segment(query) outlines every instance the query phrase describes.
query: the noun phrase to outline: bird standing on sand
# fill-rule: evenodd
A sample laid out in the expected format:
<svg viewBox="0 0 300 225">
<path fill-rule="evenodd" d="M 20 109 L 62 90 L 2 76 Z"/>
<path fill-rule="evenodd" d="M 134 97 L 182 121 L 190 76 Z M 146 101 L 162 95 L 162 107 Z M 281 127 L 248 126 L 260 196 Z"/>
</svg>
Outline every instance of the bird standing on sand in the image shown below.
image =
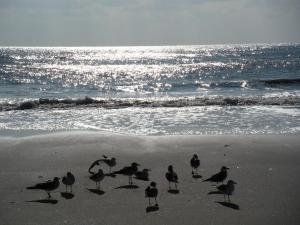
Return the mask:
<svg viewBox="0 0 300 225">
<path fill-rule="evenodd" d="M 198 174 L 198 170 L 197 170 L 200 165 L 200 160 L 198 159 L 198 155 L 196 154 L 195 153 L 190 161 L 190 164 L 192 168 L 192 175 L 196 175 Z M 195 169 L 195 173 L 194 171 Z"/>
<path fill-rule="evenodd" d="M 70 186 L 70 190 L 71 190 L 70 192 L 72 193 L 72 186 L 75 182 L 75 178 L 73 174 L 71 172 L 67 172 L 66 177 L 65 175 L 62 179 L 62 183 L 66 185 L 66 192 L 68 192 L 68 191 L 67 187 Z"/>
<path fill-rule="evenodd" d="M 217 187 L 218 190 L 224 194 L 224 201 L 225 199 L 225 195 L 227 195 L 228 197 L 228 202 L 230 202 L 230 200 L 229 196 L 231 195 L 232 195 L 233 192 L 235 188 L 234 184 L 235 184 L 237 183 L 232 180 L 230 180 L 226 183 L 228 184 L 223 184 Z"/>
<path fill-rule="evenodd" d="M 59 184 L 59 179 L 58 177 L 54 177 L 54 179 L 52 181 L 50 180 L 46 182 L 43 183 L 39 183 L 34 186 L 28 187 L 26 188 L 29 189 L 35 189 L 47 191 L 45 192 L 48 194 L 48 198 L 51 198 L 51 194 L 50 196 L 51 191 L 53 191 L 58 188 L 60 183 Z"/>
<path fill-rule="evenodd" d="M 91 171 L 93 167 L 98 166 L 96 165 L 100 165 L 100 163 L 104 163 L 109 166 L 109 173 L 111 173 L 111 168 L 115 166 L 116 164 L 116 159 L 113 157 L 109 159 L 107 156 L 103 155 L 103 159 L 101 159 L 94 161 L 91 165 L 88 170 L 90 174 L 95 174 L 93 173 L 95 172 Z"/>
<path fill-rule="evenodd" d="M 155 200 L 155 204 L 156 202 L 155 206 L 158 206 L 157 200 L 158 190 L 156 187 L 156 183 L 155 182 L 151 182 L 149 186 L 145 189 L 145 197 L 149 198 L 149 207 L 151 204 L 150 198 L 154 198 Z"/>
<path fill-rule="evenodd" d="M 149 181 L 149 171 L 152 171 L 149 169 L 144 169 L 141 171 L 137 171 L 135 174 L 135 178 L 140 180 Z"/>
<path fill-rule="evenodd" d="M 133 184 L 132 177 L 138 170 L 138 166 L 141 166 L 137 163 L 134 162 L 130 165 L 132 166 L 125 167 L 122 169 L 118 171 L 113 172 L 113 174 L 120 174 L 125 175 L 129 177 L 129 183 L 130 185 Z"/>
<path fill-rule="evenodd" d="M 166 178 L 169 182 L 169 189 L 171 189 L 171 183 L 172 181 L 175 185 L 175 189 L 177 190 L 178 177 L 176 173 L 174 172 L 173 167 L 174 166 L 170 165 L 169 164 L 168 171 L 165 175 L 166 175 Z"/>
<path fill-rule="evenodd" d="M 228 168 L 224 166 L 223 166 L 220 171 L 220 172 L 214 175 L 213 175 L 209 178 L 203 181 L 204 182 L 208 181 L 210 182 L 214 182 L 218 183 L 220 182 L 224 183 L 223 182 L 227 177 L 227 170 L 230 168 Z"/>
<path fill-rule="evenodd" d="M 99 183 L 104 179 L 105 175 L 106 174 L 104 174 L 102 169 L 99 169 L 98 172 L 90 176 L 90 179 L 93 180 L 96 184 L 96 188 L 99 189 L 100 189 L 101 185 L 100 187 L 101 184 Z"/>
</svg>

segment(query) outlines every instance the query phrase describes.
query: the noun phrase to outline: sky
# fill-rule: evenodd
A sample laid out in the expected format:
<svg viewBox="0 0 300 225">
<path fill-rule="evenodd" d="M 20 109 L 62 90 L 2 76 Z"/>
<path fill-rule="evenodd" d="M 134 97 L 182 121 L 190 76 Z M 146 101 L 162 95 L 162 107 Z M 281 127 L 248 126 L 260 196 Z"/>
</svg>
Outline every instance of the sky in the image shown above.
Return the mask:
<svg viewBox="0 0 300 225">
<path fill-rule="evenodd" d="M 0 0 L 0 46 L 122 46 L 127 45 L 183 45 L 257 43 L 300 43 L 300 0 Z"/>
</svg>

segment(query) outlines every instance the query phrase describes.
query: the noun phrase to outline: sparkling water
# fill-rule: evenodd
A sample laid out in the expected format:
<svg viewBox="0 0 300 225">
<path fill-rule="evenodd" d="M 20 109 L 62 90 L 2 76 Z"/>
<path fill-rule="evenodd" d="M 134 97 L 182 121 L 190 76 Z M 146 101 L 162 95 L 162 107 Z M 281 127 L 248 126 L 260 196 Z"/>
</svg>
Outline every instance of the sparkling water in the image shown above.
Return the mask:
<svg viewBox="0 0 300 225">
<path fill-rule="evenodd" d="M 7 47 L 0 48 L 0 135 L 12 135 L 67 130 L 101 130 L 131 134 L 147 135 L 198 134 L 300 134 L 300 45 L 296 44 L 273 45 L 269 44 L 253 44 L 251 45 L 232 45 L 133 47 L 87 47 L 73 48 L 53 47 L 49 48 Z"/>
</svg>

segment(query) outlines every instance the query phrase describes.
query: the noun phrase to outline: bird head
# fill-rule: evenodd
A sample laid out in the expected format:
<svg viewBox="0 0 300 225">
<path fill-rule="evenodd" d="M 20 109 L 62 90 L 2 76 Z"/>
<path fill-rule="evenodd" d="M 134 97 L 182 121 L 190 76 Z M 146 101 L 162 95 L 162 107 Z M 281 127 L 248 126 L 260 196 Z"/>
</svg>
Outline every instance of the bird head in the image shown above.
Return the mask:
<svg viewBox="0 0 300 225">
<path fill-rule="evenodd" d="M 225 171 L 230 169 L 229 168 L 224 166 L 221 168 L 221 171 Z"/>
<path fill-rule="evenodd" d="M 237 184 L 235 181 L 231 180 L 230 181 L 229 179 L 228 184 Z"/>
<path fill-rule="evenodd" d="M 196 153 L 195 155 L 194 153 L 193 158 L 198 159 L 198 155 Z"/>
<path fill-rule="evenodd" d="M 168 166 L 168 171 L 173 171 L 173 166 L 171 165 Z"/>
<path fill-rule="evenodd" d="M 140 166 L 141 165 L 135 162 L 134 162 L 130 165 L 134 167 Z"/>
<path fill-rule="evenodd" d="M 57 181 L 56 182 L 60 180 L 60 178 L 58 177 L 54 177 L 53 181 Z"/>
<path fill-rule="evenodd" d="M 151 182 L 150 185 L 152 187 L 156 187 L 156 182 Z"/>
</svg>

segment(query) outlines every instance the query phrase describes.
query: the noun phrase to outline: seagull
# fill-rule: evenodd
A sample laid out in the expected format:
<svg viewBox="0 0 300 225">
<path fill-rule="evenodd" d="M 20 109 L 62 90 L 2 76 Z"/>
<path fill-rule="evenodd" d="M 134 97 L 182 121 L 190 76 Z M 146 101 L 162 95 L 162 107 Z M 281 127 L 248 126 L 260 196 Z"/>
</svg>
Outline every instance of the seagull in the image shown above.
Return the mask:
<svg viewBox="0 0 300 225">
<path fill-rule="evenodd" d="M 213 175 L 209 178 L 203 181 L 204 182 L 208 181 L 212 182 L 216 182 L 217 183 L 222 182 L 223 184 L 223 182 L 227 177 L 227 170 L 230 168 L 228 168 L 224 166 L 223 166 L 220 171 L 220 172 L 214 175 Z"/>
<path fill-rule="evenodd" d="M 90 176 L 90 179 L 94 181 L 96 184 L 96 188 L 99 189 L 100 189 L 100 182 L 104 179 L 105 175 L 106 174 L 104 174 L 102 169 L 99 169 L 98 172 Z"/>
<path fill-rule="evenodd" d="M 196 154 L 195 153 L 190 161 L 190 164 L 192 168 L 192 175 L 197 174 L 198 174 L 197 168 L 200 166 L 200 160 L 198 159 L 198 155 Z M 195 170 L 197 172 L 194 172 L 194 168 Z"/>
<path fill-rule="evenodd" d="M 36 184 L 35 186 L 27 187 L 27 189 L 37 189 L 46 191 L 47 195 L 48 193 L 48 198 L 51 198 L 50 192 L 53 191 L 58 188 L 60 183 L 59 184 L 59 179 L 61 178 L 55 177 L 54 178 L 51 182 L 51 180 L 46 181 L 48 182 L 40 183 Z"/>
<path fill-rule="evenodd" d="M 149 181 L 149 171 L 152 171 L 149 169 L 144 169 L 141 171 L 137 171 L 135 174 L 135 178 L 140 180 Z"/>
<path fill-rule="evenodd" d="M 173 167 L 174 166 L 170 165 L 169 164 L 168 171 L 165 175 L 166 175 L 166 178 L 169 182 L 169 189 L 171 189 L 171 183 L 172 181 L 175 185 L 175 189 L 177 189 L 178 178 L 177 174 L 173 171 Z"/>
<path fill-rule="evenodd" d="M 225 195 L 227 195 L 228 197 L 228 202 L 230 202 L 230 200 L 229 196 L 231 195 L 232 195 L 233 192 L 235 188 L 234 184 L 238 184 L 232 180 L 230 180 L 226 183 L 228 184 L 223 184 L 217 187 L 217 188 L 220 192 L 224 194 L 224 198 L 225 200 Z"/>
<path fill-rule="evenodd" d="M 115 166 L 116 164 L 116 159 L 113 157 L 109 159 L 107 156 L 103 155 L 103 159 L 101 159 L 94 161 L 91 165 L 88 170 L 90 174 L 94 174 L 94 172 L 90 170 L 94 167 L 98 165 L 100 165 L 100 163 L 104 163 L 108 165 L 109 167 L 109 173 L 111 173 L 111 168 Z"/>
<path fill-rule="evenodd" d="M 75 178 L 73 174 L 71 172 L 67 172 L 67 175 L 62 178 L 62 183 L 66 185 L 66 193 L 67 191 L 67 187 L 70 186 L 71 192 L 72 194 L 72 186 L 75 182 Z"/>
<path fill-rule="evenodd" d="M 125 175 L 129 177 L 129 184 L 133 184 L 132 180 L 132 176 L 138 171 L 138 166 L 140 166 L 140 165 L 134 162 L 131 165 L 131 166 L 124 167 L 124 168 L 118 171 L 116 171 L 112 174 L 120 174 Z"/>
<path fill-rule="evenodd" d="M 102 162 L 103 162 L 109 166 L 109 173 L 111 173 L 111 168 L 115 166 L 116 166 L 116 159 L 113 157 L 109 159 L 108 158 L 107 156 L 103 155 L 103 158 L 105 158 L 99 161 Z"/>
<path fill-rule="evenodd" d="M 158 193 L 158 189 L 156 188 L 156 184 L 155 182 L 151 182 L 149 186 L 145 189 L 145 197 L 149 198 L 149 206 L 151 205 L 150 198 L 154 198 L 155 200 L 155 204 L 156 202 L 155 206 L 158 206 L 157 199 L 156 200 Z"/>
</svg>

